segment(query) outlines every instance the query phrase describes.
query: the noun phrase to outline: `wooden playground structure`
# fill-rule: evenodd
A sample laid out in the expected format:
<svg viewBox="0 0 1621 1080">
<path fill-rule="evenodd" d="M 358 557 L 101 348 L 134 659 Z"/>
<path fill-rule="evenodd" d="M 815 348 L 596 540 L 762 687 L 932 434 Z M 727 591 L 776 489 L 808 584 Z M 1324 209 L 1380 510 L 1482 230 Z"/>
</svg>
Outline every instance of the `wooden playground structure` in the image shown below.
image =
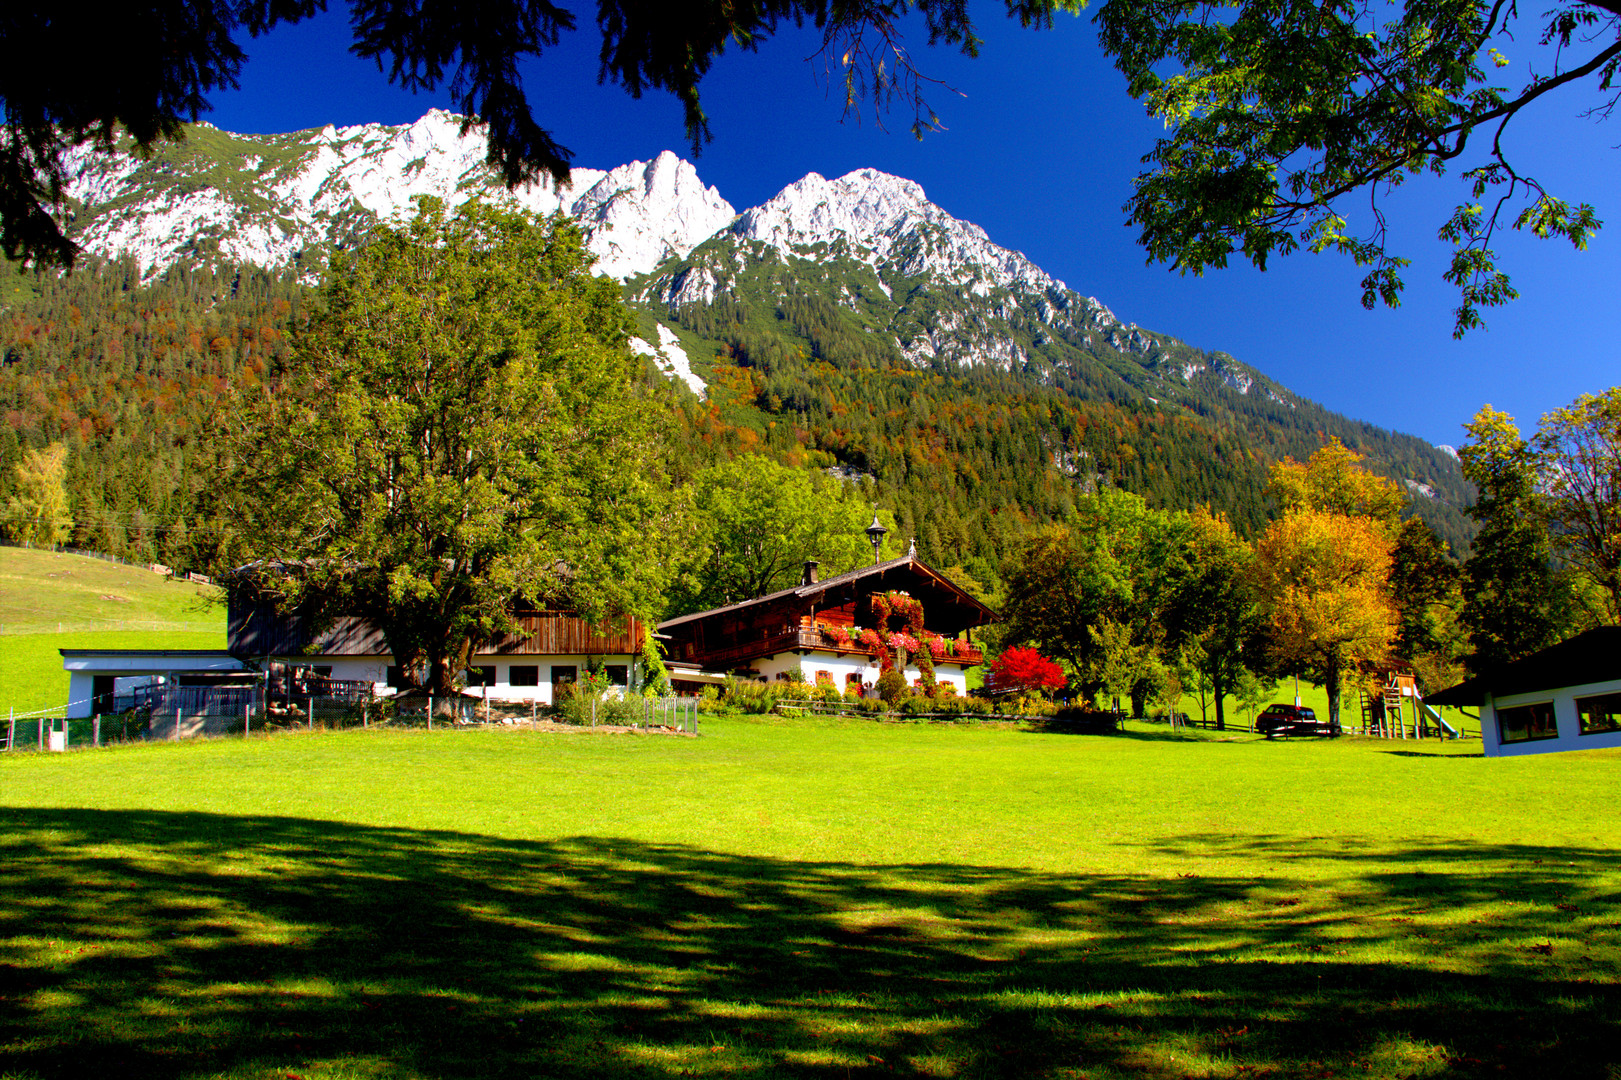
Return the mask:
<svg viewBox="0 0 1621 1080">
<path fill-rule="evenodd" d="M 1386 673 L 1386 681 L 1379 693 L 1370 697 L 1366 692 L 1359 690 L 1362 723 L 1360 730 L 1350 729 L 1354 733 L 1375 737 L 1399 739 L 1449 738 L 1454 739 L 1463 737 L 1462 729 L 1445 719 L 1439 711 L 1425 703 L 1411 671 L 1396 669 Z"/>
</svg>

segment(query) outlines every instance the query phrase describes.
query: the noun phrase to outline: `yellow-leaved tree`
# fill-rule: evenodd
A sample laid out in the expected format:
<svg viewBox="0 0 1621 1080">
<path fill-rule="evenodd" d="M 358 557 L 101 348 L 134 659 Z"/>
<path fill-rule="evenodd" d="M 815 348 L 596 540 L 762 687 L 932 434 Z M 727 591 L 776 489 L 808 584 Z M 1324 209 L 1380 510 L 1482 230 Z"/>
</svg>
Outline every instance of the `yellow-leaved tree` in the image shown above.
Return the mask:
<svg viewBox="0 0 1621 1080">
<path fill-rule="evenodd" d="M 1327 692 L 1330 725 L 1338 723 L 1340 692 L 1345 679 L 1386 662 L 1398 627 L 1398 612 L 1391 593 L 1390 574 L 1404 496 L 1397 485 L 1360 467 L 1361 457 L 1333 440 L 1304 464 L 1287 459 L 1273 469 L 1271 491 L 1284 505 L 1284 514 L 1270 525 L 1257 544 L 1257 582 L 1268 625 L 1271 654 L 1282 670 L 1302 674 L 1322 684 Z"/>
<path fill-rule="evenodd" d="M 50 548 L 68 537 L 72 526 L 68 496 L 65 488 L 67 449 L 62 443 L 54 443 L 43 449 L 30 449 L 16 468 L 13 494 L 6 504 L 2 518 L 7 536 L 14 542 L 24 546 Z"/>
</svg>

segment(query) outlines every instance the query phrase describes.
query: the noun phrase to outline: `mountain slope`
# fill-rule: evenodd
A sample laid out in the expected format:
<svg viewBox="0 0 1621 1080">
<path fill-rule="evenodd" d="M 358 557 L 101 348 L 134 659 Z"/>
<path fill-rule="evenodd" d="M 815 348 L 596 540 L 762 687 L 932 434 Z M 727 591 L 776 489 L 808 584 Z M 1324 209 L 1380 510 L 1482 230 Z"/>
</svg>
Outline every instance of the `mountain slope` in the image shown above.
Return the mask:
<svg viewBox="0 0 1621 1080">
<path fill-rule="evenodd" d="M 420 194 L 456 202 L 476 196 L 578 220 L 602 271 L 622 281 L 643 328 L 634 346 L 654 371 L 679 381 L 683 422 L 671 428 L 686 470 L 727 454 L 755 451 L 872 480 L 873 497 L 892 507 L 928 559 L 990 575 L 1013 532 L 1066 513 L 1079 489 L 1114 482 L 1166 505 L 1212 504 L 1253 534 L 1272 512 L 1264 493 L 1267 467 L 1286 454 L 1302 459 L 1334 435 L 1415 492 L 1415 509 L 1460 548 L 1471 532 L 1459 509 L 1469 494 L 1452 456 L 1434 446 L 1329 413 L 1225 353 L 1211 353 L 1127 322 L 929 201 L 917 183 L 865 168 L 831 180 L 812 173 L 741 215 L 672 153 L 605 171 L 577 169 L 571 186 L 504 192 L 483 162 L 483 140 L 438 111 L 409 126 L 368 125 L 273 136 L 236 136 L 202 125 L 151 159 L 85 155 L 71 189 L 79 241 L 110 261 L 70 280 L 37 279 L 9 296 L 0 330 L 0 404 L 12 424 L 0 437 L 0 498 L 22 447 L 64 437 L 75 444 L 75 498 L 99 530 L 83 543 L 155 553 L 185 527 L 198 406 L 224 385 L 269 377 L 286 359 L 307 289 L 329 252 L 358 242 L 375 222 L 400 220 Z"/>
<path fill-rule="evenodd" d="M 991 461 L 992 489 L 1017 493 L 1016 508 L 1039 519 L 1065 513 L 1076 489 L 1107 479 L 1175 506 L 1208 502 L 1228 512 L 1242 531 L 1257 531 L 1270 513 L 1264 490 L 1268 465 L 1287 454 L 1304 459 L 1330 435 L 1367 454 L 1376 468 L 1408 483 L 1417 511 L 1458 547 L 1468 542 L 1469 526 L 1457 510 L 1468 495 L 1454 458 L 1437 447 L 1334 415 L 1224 353 L 1210 353 L 1119 320 L 1094 298 L 1085 297 L 927 200 L 918 184 L 871 170 L 860 170 L 831 181 L 812 174 L 680 257 L 626 284 L 633 301 L 679 332 L 687 356 L 715 358 L 692 367 L 714 383 L 734 422 L 763 431 L 790 424 L 804 444 L 832 455 L 837 463 L 901 483 L 912 495 L 896 499 L 905 526 L 922 535 L 977 503 L 983 512 L 959 532 L 992 536 L 991 517 L 1006 509 L 985 503 L 986 468 L 954 469 L 965 460 Z"/>
</svg>

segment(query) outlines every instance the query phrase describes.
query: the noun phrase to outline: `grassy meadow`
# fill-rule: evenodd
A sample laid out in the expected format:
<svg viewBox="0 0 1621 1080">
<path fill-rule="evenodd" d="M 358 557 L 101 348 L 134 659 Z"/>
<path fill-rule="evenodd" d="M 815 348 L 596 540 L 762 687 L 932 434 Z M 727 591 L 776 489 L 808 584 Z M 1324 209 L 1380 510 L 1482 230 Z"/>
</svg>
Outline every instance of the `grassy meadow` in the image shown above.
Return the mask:
<svg viewBox="0 0 1621 1080">
<path fill-rule="evenodd" d="M 173 580 L 144 569 L 82 556 L 39 550 L 0 546 L 0 717 L 8 710 L 21 714 L 62 706 L 67 700 L 69 680 L 62 668 L 61 648 L 186 649 L 224 648 L 226 612 L 216 589 L 182 580 Z"/>
<path fill-rule="evenodd" d="M 0 758 L 0 1075 L 270 1078 L 627 1077 L 1597 1077 L 1621 1077 L 1621 839 L 1615 795 L 1621 751 L 1484 760 L 1476 743 L 1266 740 L 1134 723 L 1116 737 L 1057 735 L 1011 727 L 721 718 L 695 738 L 498 731 L 314 733 Z"/>
</svg>

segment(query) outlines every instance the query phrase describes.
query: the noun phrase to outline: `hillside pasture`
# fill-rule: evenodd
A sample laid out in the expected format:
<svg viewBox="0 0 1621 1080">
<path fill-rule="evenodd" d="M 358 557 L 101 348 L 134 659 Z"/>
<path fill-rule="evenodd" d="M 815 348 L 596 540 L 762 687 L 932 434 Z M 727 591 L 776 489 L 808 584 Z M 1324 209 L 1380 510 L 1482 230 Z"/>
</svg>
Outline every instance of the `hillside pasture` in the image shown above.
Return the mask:
<svg viewBox="0 0 1621 1080">
<path fill-rule="evenodd" d="M 1133 724 L 1119 737 L 1049 735 L 1011 727 L 717 719 L 696 739 L 514 732 L 343 732 L 0 757 L 0 1055 L 11 1075 L 265 1078 L 626 1076 L 649 1077 L 1616 1077 L 1621 1066 L 1621 936 L 1615 751 L 1487 761 L 1473 744 L 1261 739 Z"/>
<path fill-rule="evenodd" d="M 170 577 L 143 568 L 80 555 L 0 545 L 0 633 L 24 635 L 76 631 L 224 632 L 225 610 L 219 589 Z"/>
<path fill-rule="evenodd" d="M 218 589 L 161 575 L 143 568 L 74 554 L 0 546 L 0 715 L 61 708 L 68 700 L 69 678 L 62 666 L 61 648 L 150 649 L 224 649 L 226 613 Z"/>
</svg>

